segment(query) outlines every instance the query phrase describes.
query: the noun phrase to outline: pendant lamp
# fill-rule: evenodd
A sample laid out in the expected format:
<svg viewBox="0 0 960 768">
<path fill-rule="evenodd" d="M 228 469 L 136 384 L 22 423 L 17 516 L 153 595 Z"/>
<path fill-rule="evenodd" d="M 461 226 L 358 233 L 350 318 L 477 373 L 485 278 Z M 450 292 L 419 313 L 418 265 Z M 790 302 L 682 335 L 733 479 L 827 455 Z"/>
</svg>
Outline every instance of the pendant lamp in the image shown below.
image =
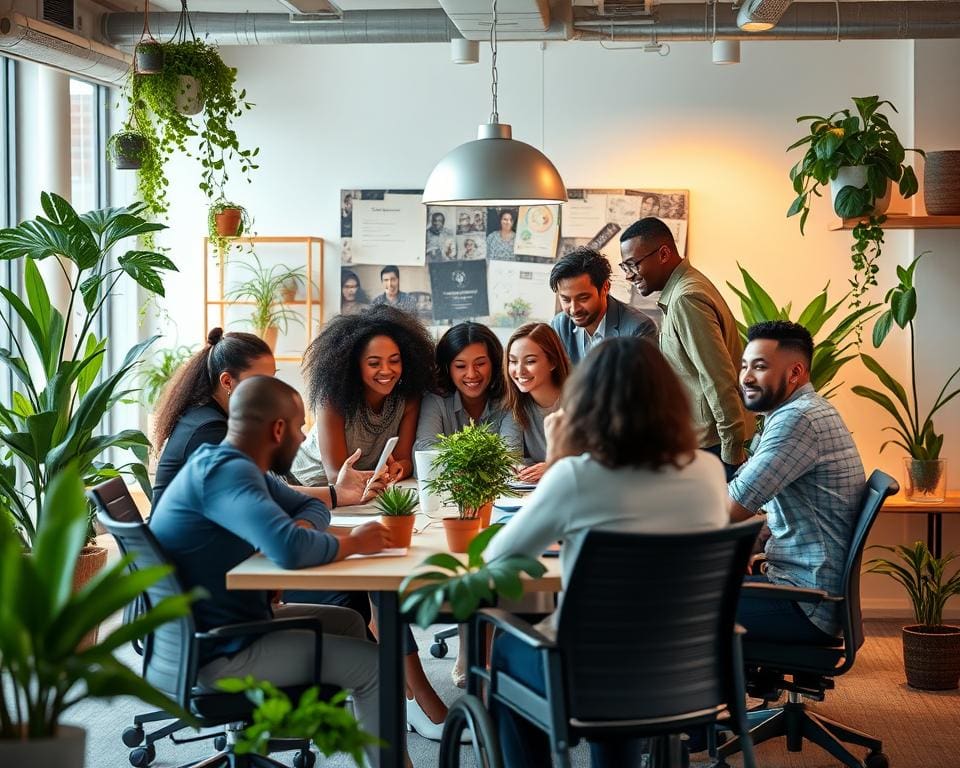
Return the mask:
<svg viewBox="0 0 960 768">
<path fill-rule="evenodd" d="M 497 107 L 497 0 L 494 0 L 490 42 L 492 59 L 492 111 L 489 123 L 479 126 L 477 140 L 462 144 L 450 152 L 436 165 L 425 185 L 422 202 L 431 205 L 465 205 L 486 206 L 556 204 L 568 201 L 565 185 L 553 163 L 535 147 L 513 139 L 510 125 L 499 122 Z"/>
</svg>

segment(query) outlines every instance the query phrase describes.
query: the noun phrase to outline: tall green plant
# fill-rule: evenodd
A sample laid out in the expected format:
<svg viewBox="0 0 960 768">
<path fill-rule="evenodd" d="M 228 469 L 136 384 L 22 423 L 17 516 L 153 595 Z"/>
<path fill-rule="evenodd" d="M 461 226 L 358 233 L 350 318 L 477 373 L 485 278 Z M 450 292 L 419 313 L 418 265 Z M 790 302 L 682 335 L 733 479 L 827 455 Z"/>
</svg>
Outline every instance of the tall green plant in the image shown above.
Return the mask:
<svg viewBox="0 0 960 768">
<path fill-rule="evenodd" d="M 174 348 L 165 348 L 154 350 L 148 359 L 140 366 L 139 379 L 142 385 L 142 392 L 141 401 L 147 409 L 152 410 L 159 399 L 164 388 L 177 370 L 193 353 L 193 349 L 185 344 Z"/>
<path fill-rule="evenodd" d="M 840 369 L 858 356 L 850 350 L 857 344 L 851 337 L 880 305 L 875 304 L 859 307 L 843 316 L 826 336 L 818 340 L 817 337 L 846 300 L 846 295 L 837 302 L 829 305 L 828 292 L 829 284 L 806 305 L 795 320 L 791 317 L 792 303 L 779 307 L 769 294 L 743 267 L 738 264 L 744 285 L 743 290 L 728 282 L 728 287 L 739 297 L 743 322 L 737 322 L 741 338 L 746 342 L 747 328 L 759 322 L 783 320 L 796 322 L 808 329 L 815 341 L 814 354 L 810 372 L 812 384 L 817 392 L 827 398 L 831 397 L 843 383 L 832 384 Z"/>
<path fill-rule="evenodd" d="M 955 570 L 952 576 L 946 578 L 947 567 L 958 557 L 952 552 L 940 558 L 933 557 L 924 541 L 916 541 L 912 547 L 901 545 L 894 547 L 879 545 L 870 548 L 882 549 L 897 555 L 899 561 L 883 558 L 872 559 L 866 565 L 866 572 L 888 575 L 903 586 L 907 592 L 912 604 L 917 624 L 927 627 L 943 626 L 943 611 L 947 600 L 960 593 L 960 570 Z"/>
<path fill-rule="evenodd" d="M 85 540 L 87 507 L 80 475 L 71 464 L 50 479 L 44 499 L 44 510 L 30 555 L 23 554 L 20 538 L 0 514 L 0 672 L 4 681 L 0 691 L 0 739 L 45 738 L 53 736 L 63 713 L 84 699 L 131 695 L 190 723 L 194 718 L 112 656 L 115 650 L 172 619 L 186 615 L 198 593 L 168 597 L 89 648 L 77 652 L 77 646 L 90 631 L 173 570 L 169 566 L 144 568 L 128 573 L 129 556 L 107 567 L 77 593 L 72 590 L 77 559 Z"/>
<path fill-rule="evenodd" d="M 914 281 L 915 269 L 925 253 L 921 253 L 908 267 L 897 266 L 899 283 L 888 291 L 885 298 L 886 310 L 878 317 L 873 330 L 873 346 L 880 347 L 894 325 L 909 331 L 911 380 L 909 394 L 904 386 L 886 371 L 877 360 L 864 353 L 861 358 L 869 371 L 873 373 L 890 395 L 866 386 L 853 386 L 853 392 L 874 402 L 894 418 L 895 426 L 886 426 L 883 431 L 892 431 L 898 436 L 881 444 L 881 451 L 891 444 L 903 447 L 914 460 L 938 460 L 944 438 L 934 430 L 933 415 L 960 393 L 960 388 L 947 392 L 950 385 L 960 372 L 960 366 L 951 374 L 941 389 L 929 412 L 921 418 L 917 393 L 916 348 L 914 321 L 918 307 L 918 297 Z"/>
<path fill-rule="evenodd" d="M 43 496 L 52 477 L 74 462 L 88 486 L 128 470 L 148 492 L 149 482 L 145 467 L 149 442 L 140 430 L 124 430 L 111 434 L 100 434 L 104 417 L 115 404 L 135 390 L 123 389 L 124 381 L 155 336 L 132 347 L 115 371 L 103 371 L 108 339 L 96 337 L 97 321 L 112 291 L 126 275 L 151 294 L 163 295 L 162 271 L 177 269 L 167 257 L 151 251 L 129 250 L 112 260 L 108 254 L 124 239 L 156 232 L 166 227 L 143 219 L 144 204 L 93 211 L 79 215 L 64 198 L 44 192 L 40 200 L 45 215 L 0 232 L 0 260 L 21 260 L 24 288 L 16 292 L 1 287 L 0 319 L 11 335 L 13 349 L 0 349 L 0 362 L 12 373 L 18 385 L 9 402 L 0 403 L 0 442 L 8 451 L 0 462 L 0 494 L 29 546 L 35 540 L 43 508 Z M 62 313 L 53 303 L 35 262 L 49 258 L 61 268 L 68 291 L 66 309 Z M 137 460 L 119 467 L 98 460 L 110 448 L 131 449 Z M 24 330 L 23 339 L 15 333 L 18 322 Z M 25 476 L 18 480 L 17 459 Z M 28 360 L 31 346 L 35 361 Z"/>
<path fill-rule="evenodd" d="M 282 295 L 292 285 L 296 287 L 304 284 L 305 280 L 302 268 L 292 268 L 279 264 L 267 267 L 262 264 L 255 253 L 251 253 L 253 263 L 242 261 L 238 267 L 251 276 L 227 292 L 226 296 L 232 299 L 253 302 L 253 311 L 248 321 L 258 335 L 264 335 L 270 327 L 276 327 L 285 333 L 291 320 L 302 324 L 301 316 L 283 304 Z"/>
</svg>

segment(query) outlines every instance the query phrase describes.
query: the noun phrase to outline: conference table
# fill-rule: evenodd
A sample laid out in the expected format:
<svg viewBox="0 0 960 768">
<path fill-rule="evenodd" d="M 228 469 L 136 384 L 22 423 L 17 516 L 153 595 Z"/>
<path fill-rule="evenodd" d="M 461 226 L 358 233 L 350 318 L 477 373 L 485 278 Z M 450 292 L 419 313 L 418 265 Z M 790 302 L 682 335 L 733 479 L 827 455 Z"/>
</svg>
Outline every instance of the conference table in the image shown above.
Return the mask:
<svg viewBox="0 0 960 768">
<path fill-rule="evenodd" d="M 404 578 L 417 570 L 424 559 L 433 553 L 449 552 L 441 521 L 419 514 L 411 546 L 402 556 L 358 557 L 324 565 L 295 570 L 287 570 L 279 567 L 260 554 L 254 555 L 227 573 L 227 588 L 233 590 L 315 590 L 360 591 L 377 593 L 379 600 L 378 616 L 380 693 L 380 736 L 386 743 L 381 752 L 381 768 L 404 768 L 404 741 L 405 701 L 403 662 L 403 629 L 408 620 L 400 613 L 398 589 Z M 529 592 L 559 592 L 561 580 L 559 558 L 542 558 L 546 573 L 539 579 L 524 578 L 525 590 Z M 377 511 L 371 505 L 339 508 L 333 515 L 332 525 L 352 525 L 376 519 Z M 457 555 L 465 561 L 467 555 Z"/>
</svg>

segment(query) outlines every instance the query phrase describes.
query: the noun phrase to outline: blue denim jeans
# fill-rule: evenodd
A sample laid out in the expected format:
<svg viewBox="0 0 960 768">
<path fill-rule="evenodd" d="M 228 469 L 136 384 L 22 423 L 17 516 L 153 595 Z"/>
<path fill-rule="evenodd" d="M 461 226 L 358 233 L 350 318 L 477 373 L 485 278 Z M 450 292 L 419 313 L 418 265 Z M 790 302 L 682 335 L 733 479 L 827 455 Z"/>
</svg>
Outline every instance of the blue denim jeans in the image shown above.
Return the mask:
<svg viewBox="0 0 960 768">
<path fill-rule="evenodd" d="M 549 768 L 553 765 L 550 744 L 546 733 L 498 702 L 490 701 L 491 715 L 498 733 L 506 768 Z M 491 665 L 494 670 L 503 670 L 541 695 L 545 692 L 545 676 L 539 653 L 518 639 L 504 634 L 498 634 L 494 640 Z M 612 741 L 589 742 L 592 768 L 631 768 L 640 766 L 643 752 L 641 740 L 621 739 Z"/>
<path fill-rule="evenodd" d="M 754 638 L 778 642 L 822 645 L 832 642 L 836 638 L 824 632 L 810 621 L 799 604 L 790 600 L 776 600 L 751 598 L 741 593 L 737 613 L 737 622 L 747 630 L 746 638 L 750 639 Z M 749 575 L 744 578 L 744 583 L 772 583 L 765 575 Z"/>
</svg>

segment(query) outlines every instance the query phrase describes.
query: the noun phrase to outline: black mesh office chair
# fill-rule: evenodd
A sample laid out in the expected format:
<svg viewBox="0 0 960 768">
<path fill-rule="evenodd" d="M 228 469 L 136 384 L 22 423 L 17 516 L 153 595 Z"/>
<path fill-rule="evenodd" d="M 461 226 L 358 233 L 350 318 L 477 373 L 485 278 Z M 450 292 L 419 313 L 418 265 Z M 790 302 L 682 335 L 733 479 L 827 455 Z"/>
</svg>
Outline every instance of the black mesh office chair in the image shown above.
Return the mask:
<svg viewBox="0 0 960 768">
<path fill-rule="evenodd" d="M 497 734 L 477 694 L 482 680 L 488 685 L 488 696 L 548 733 L 557 766 L 569 768 L 569 749 L 581 739 L 654 738 L 651 768 L 680 765 L 679 733 L 711 725 L 727 714 L 735 731 L 746 733 L 745 697 L 735 615 L 742 578 L 762 521 L 753 520 L 716 530 L 686 533 L 640 534 L 593 531 L 585 539 L 559 609 L 557 640 L 551 641 L 527 623 L 499 609 L 484 609 L 475 616 L 470 637 L 468 693 L 450 708 L 442 738 L 439 766 L 449 768 L 459 765 L 459 736 L 465 727 L 471 728 L 477 764 L 497 768 L 502 764 Z M 486 623 L 538 649 L 551 697 L 541 695 L 500 669 L 486 670 L 477 638 Z M 749 737 L 744 739 L 745 765 L 753 768 Z"/>
<path fill-rule="evenodd" d="M 201 761 L 204 768 L 230 767 L 283 768 L 282 764 L 261 755 L 237 755 L 232 752 L 236 734 L 249 722 L 253 705 L 244 695 L 210 692 L 197 686 L 198 645 L 201 641 L 245 636 L 256 637 L 277 631 L 308 630 L 316 634 L 315 670 L 321 669 L 322 629 L 319 623 L 308 619 L 283 619 L 224 626 L 205 632 L 197 632 L 191 614 L 162 625 L 143 640 L 143 674 L 145 680 L 195 715 L 201 728 L 226 726 L 225 740 L 218 747 L 222 752 Z M 134 568 L 168 564 L 154 536 L 138 514 L 131 520 L 130 509 L 133 502 L 122 480 L 114 479 L 92 488 L 87 495 L 98 508 L 98 520 L 115 538 L 121 551 L 135 556 Z M 171 574 L 149 587 L 142 597 L 146 608 L 167 597 L 182 594 L 183 590 L 176 576 Z M 299 749 L 294 761 L 294 768 L 312 768 L 316 759 L 306 740 L 279 740 L 270 744 L 270 751 Z M 139 747 L 129 756 L 133 765 L 146 766 L 155 758 L 155 738 L 144 747 Z M 309 686 L 283 689 L 295 702 Z M 328 697 L 336 693 L 337 688 L 321 687 L 321 694 Z"/>
<path fill-rule="evenodd" d="M 881 471 L 874 471 L 868 480 L 844 569 L 840 595 L 831 596 L 821 591 L 781 586 L 745 585 L 743 593 L 770 599 L 791 599 L 800 602 L 816 602 L 824 599 L 837 603 L 843 635 L 832 645 L 792 645 L 751 639 L 748 632 L 743 638 L 743 652 L 748 671 L 748 684 L 759 686 L 788 694 L 787 702 L 781 707 L 762 707 L 748 713 L 753 745 L 785 735 L 788 751 L 800 752 L 805 739 L 819 746 L 850 768 L 888 768 L 888 758 L 882 751 L 881 740 L 810 711 L 803 701 L 803 696 L 822 702 L 826 691 L 834 688 L 834 678 L 849 671 L 864 640 L 859 588 L 862 553 L 870 530 L 885 499 L 899 491 L 899 485 L 895 480 Z M 740 741 L 735 738 L 719 747 L 720 760 L 739 751 Z M 869 752 L 863 762 L 847 749 L 843 742 L 868 748 Z"/>
</svg>

